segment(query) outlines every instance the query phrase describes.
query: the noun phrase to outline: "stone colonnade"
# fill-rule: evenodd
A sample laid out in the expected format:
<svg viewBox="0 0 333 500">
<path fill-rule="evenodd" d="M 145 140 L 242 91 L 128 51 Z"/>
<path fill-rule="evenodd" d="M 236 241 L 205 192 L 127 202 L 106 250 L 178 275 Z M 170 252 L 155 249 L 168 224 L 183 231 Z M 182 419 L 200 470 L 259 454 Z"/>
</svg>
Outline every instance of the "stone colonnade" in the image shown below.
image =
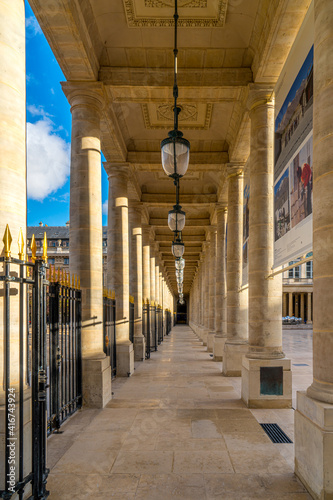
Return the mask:
<svg viewBox="0 0 333 500">
<path fill-rule="evenodd" d="M 248 102 L 251 124 L 250 175 L 251 193 L 250 198 L 248 286 L 243 286 L 242 279 L 243 247 L 243 178 L 244 166 L 240 164 L 229 164 L 227 171 L 228 183 L 228 205 L 217 204 L 213 218 L 217 224 L 208 231 L 199 265 L 191 289 L 191 310 L 197 309 L 190 319 L 190 324 L 209 351 L 213 348 L 213 360 L 223 362 L 223 376 L 242 376 L 242 398 L 249 407 L 265 407 L 278 408 L 291 406 L 291 364 L 282 351 L 282 284 L 281 275 L 271 276 L 273 264 L 273 175 L 274 101 L 272 89 L 266 86 L 251 84 Z M 213 303 L 215 311 L 214 323 L 210 314 Z M 306 306 L 301 301 L 301 311 Z M 210 334 L 214 340 L 210 342 Z M 214 334 L 208 333 L 214 329 Z"/>
<path fill-rule="evenodd" d="M 311 291 L 304 291 L 306 292 L 298 291 L 294 292 L 283 292 L 282 313 L 283 317 L 287 316 L 291 317 L 293 316 L 302 318 L 302 323 L 312 324 L 312 316 L 313 318 L 312 309 L 312 295 L 313 295 Z"/>
</svg>

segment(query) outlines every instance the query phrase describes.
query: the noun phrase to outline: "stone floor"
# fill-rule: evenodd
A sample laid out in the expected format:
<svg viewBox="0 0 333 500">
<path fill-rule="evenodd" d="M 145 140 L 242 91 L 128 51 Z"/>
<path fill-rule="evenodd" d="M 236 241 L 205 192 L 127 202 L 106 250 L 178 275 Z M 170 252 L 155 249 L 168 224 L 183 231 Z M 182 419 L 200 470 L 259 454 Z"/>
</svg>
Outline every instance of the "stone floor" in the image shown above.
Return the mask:
<svg viewBox="0 0 333 500">
<path fill-rule="evenodd" d="M 292 439 L 293 435 L 293 410 L 248 410 L 240 399 L 240 379 L 221 377 L 221 363 L 215 363 L 189 327 L 177 325 L 149 361 L 136 364 L 135 374 L 129 379 L 118 379 L 113 382 L 113 399 L 104 410 L 82 410 L 63 426 L 63 433 L 49 437 L 48 465 L 51 469 L 48 482 L 51 500 L 88 499 L 154 499 L 158 500 L 177 499 L 221 499 L 225 500 L 254 499 L 298 500 L 311 498 L 293 474 L 293 444 L 273 444 L 257 422 L 277 422 Z M 284 346 L 286 354 L 292 358 L 295 389 L 305 389 L 311 381 L 311 331 L 284 331 Z"/>
</svg>

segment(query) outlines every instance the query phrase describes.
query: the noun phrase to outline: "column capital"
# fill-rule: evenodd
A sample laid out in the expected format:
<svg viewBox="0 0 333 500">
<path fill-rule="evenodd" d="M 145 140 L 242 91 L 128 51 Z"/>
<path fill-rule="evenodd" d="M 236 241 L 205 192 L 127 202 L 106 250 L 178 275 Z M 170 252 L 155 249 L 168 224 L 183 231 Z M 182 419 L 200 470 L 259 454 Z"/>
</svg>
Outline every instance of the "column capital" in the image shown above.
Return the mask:
<svg viewBox="0 0 333 500">
<path fill-rule="evenodd" d="M 103 162 L 103 165 L 107 174 L 110 179 L 110 177 L 119 176 L 126 176 L 128 180 L 130 173 L 130 168 L 128 163 L 119 163 L 107 162 Z"/>
<path fill-rule="evenodd" d="M 247 103 L 247 107 L 250 113 L 258 106 L 263 105 L 274 106 L 275 102 L 274 91 L 274 86 L 269 84 L 259 84 L 253 83 L 249 85 L 249 91 Z"/>
<path fill-rule="evenodd" d="M 222 213 L 226 213 L 228 212 L 228 208 L 226 204 L 224 203 L 216 203 L 215 208 L 216 208 L 216 212 L 217 214 Z"/>
<path fill-rule="evenodd" d="M 80 106 L 94 107 L 101 111 L 105 106 L 107 99 L 103 83 L 99 82 L 69 82 L 61 82 L 62 89 L 71 107 L 71 112 L 74 107 Z"/>
<path fill-rule="evenodd" d="M 237 164 L 229 163 L 227 166 L 227 179 L 229 179 L 233 177 L 243 177 L 244 175 L 244 164 Z"/>
</svg>

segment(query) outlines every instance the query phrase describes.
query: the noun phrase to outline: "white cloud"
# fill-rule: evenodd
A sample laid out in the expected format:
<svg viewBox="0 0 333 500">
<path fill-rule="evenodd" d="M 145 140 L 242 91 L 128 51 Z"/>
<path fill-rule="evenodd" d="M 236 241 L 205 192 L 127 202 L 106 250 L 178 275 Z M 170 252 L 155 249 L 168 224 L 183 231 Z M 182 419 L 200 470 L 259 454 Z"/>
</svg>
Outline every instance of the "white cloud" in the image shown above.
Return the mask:
<svg viewBox="0 0 333 500">
<path fill-rule="evenodd" d="M 34 105 L 27 105 L 27 109 L 32 116 L 41 116 L 45 118 L 46 117 L 51 117 L 53 116 L 46 112 L 42 106 L 38 106 L 38 107 L 33 104 Z"/>
<path fill-rule="evenodd" d="M 27 34 L 30 37 L 34 36 L 38 34 L 42 34 L 42 31 L 39 25 L 37 19 L 33 16 L 31 16 L 26 18 L 25 22 Z"/>
<path fill-rule="evenodd" d="M 62 138 L 55 134 L 53 123 L 46 117 L 35 123 L 27 123 L 27 175 L 28 197 L 40 201 L 44 199 L 51 193 L 56 191 L 65 184 L 69 175 L 70 167 L 70 145 L 65 142 Z"/>
<path fill-rule="evenodd" d="M 103 215 L 107 215 L 108 213 L 108 200 L 106 200 L 102 205 L 102 213 Z"/>
</svg>

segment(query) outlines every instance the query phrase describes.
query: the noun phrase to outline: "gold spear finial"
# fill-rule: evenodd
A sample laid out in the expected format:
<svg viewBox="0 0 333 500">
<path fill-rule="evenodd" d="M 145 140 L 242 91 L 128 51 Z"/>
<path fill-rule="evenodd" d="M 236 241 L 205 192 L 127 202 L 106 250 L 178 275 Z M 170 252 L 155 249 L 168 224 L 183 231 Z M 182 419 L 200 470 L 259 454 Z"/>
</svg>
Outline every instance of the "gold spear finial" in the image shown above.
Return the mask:
<svg viewBox="0 0 333 500">
<path fill-rule="evenodd" d="M 24 260 L 24 238 L 22 228 L 20 228 L 19 233 L 18 240 L 18 244 L 19 250 L 18 255 L 20 260 Z"/>
<path fill-rule="evenodd" d="M 80 277 L 78 277 L 78 288 L 80 291 Z"/>
<path fill-rule="evenodd" d="M 33 233 L 31 240 L 30 246 L 32 254 L 31 257 L 32 262 L 35 263 L 36 257 L 37 246 L 36 243 L 35 236 Z"/>
<path fill-rule="evenodd" d="M 46 264 L 48 259 L 47 254 L 47 236 L 46 232 L 44 232 L 43 245 L 43 250 L 42 259 Z"/>
<path fill-rule="evenodd" d="M 78 275 L 74 274 L 74 288 L 77 289 L 77 276 Z"/>
<path fill-rule="evenodd" d="M 76 288 L 75 287 L 75 276 L 73 273 L 72 278 L 72 289 Z"/>
<path fill-rule="evenodd" d="M 3 239 L 5 255 L 6 258 L 10 258 L 11 252 L 11 247 L 12 239 L 8 224 L 6 226 Z"/>
<path fill-rule="evenodd" d="M 59 268 L 58 271 L 58 281 L 61 286 L 63 283 L 63 276 L 62 269 Z"/>
</svg>

